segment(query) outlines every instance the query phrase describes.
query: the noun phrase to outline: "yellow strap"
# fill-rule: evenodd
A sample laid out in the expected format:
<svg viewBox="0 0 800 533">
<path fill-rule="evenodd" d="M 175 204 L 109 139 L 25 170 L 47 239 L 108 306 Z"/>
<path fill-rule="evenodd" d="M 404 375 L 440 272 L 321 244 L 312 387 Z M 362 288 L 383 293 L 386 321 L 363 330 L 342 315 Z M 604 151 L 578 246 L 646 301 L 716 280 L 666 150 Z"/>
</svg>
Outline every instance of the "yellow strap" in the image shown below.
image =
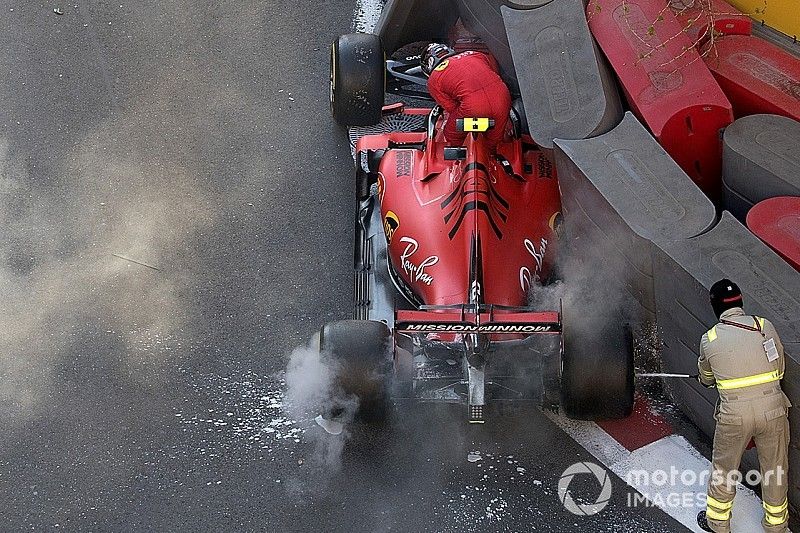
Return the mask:
<svg viewBox="0 0 800 533">
<path fill-rule="evenodd" d="M 763 506 L 766 511 L 771 514 L 776 515 L 783 513 L 783 511 L 787 510 L 788 506 L 788 501 L 789 500 L 785 499 L 782 505 L 776 506 L 771 505 L 763 501 Z"/>
<path fill-rule="evenodd" d="M 716 327 L 717 326 L 713 326 L 707 333 L 709 342 L 713 342 L 717 338 Z"/>
<path fill-rule="evenodd" d="M 733 505 L 733 501 L 726 502 L 722 502 L 710 496 L 707 496 L 707 504 L 721 510 L 727 510 L 731 509 Z"/>
<path fill-rule="evenodd" d="M 760 324 L 762 331 L 765 326 L 765 319 L 760 317 L 755 316 L 756 319 Z"/>
<path fill-rule="evenodd" d="M 724 380 L 717 380 L 717 387 L 720 389 L 732 389 L 748 387 L 772 382 L 781 380 L 783 377 L 783 373 L 781 373 L 777 370 L 770 372 L 749 376 Z"/>
<path fill-rule="evenodd" d="M 779 525 L 785 523 L 788 519 L 788 511 L 784 511 L 781 516 L 774 516 L 769 513 L 765 514 L 766 522 L 770 525 Z M 708 511 L 707 514 L 708 516 Z"/>
<path fill-rule="evenodd" d="M 714 519 L 712 520 L 726 521 L 730 519 L 731 511 L 729 510 L 723 512 L 719 512 L 710 507 L 707 507 L 706 514 L 707 518 Z"/>
</svg>

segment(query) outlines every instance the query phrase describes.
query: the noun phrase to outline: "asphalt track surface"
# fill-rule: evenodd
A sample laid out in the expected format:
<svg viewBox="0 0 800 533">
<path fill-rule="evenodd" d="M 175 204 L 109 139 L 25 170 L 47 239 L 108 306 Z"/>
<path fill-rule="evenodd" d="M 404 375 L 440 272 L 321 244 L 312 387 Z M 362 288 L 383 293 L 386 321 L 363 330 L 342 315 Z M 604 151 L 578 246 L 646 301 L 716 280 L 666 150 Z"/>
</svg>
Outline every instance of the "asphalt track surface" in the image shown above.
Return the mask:
<svg viewBox="0 0 800 533">
<path fill-rule="evenodd" d="M 682 528 L 659 510 L 626 507 L 627 489 L 617 477 L 609 507 L 594 517 L 577 517 L 564 510 L 555 491 L 562 471 L 574 462 L 593 459 L 534 408 L 495 416 L 485 427 L 467 427 L 461 410 L 416 408 L 401 411 L 390 426 L 355 429 L 344 449 L 307 419 L 294 419 L 283 412 L 283 372 L 294 347 L 304 344 L 323 322 L 351 316 L 353 179 L 346 135 L 330 120 L 327 107 L 328 46 L 336 35 L 350 30 L 355 6 L 352 0 L 318 2 L 281 1 L 206 3 L 169 1 L 40 3 L 0 2 L 0 427 L 0 531 L 670 531 Z M 577 478 L 570 489 L 592 503 L 600 489 L 595 481 Z"/>
</svg>

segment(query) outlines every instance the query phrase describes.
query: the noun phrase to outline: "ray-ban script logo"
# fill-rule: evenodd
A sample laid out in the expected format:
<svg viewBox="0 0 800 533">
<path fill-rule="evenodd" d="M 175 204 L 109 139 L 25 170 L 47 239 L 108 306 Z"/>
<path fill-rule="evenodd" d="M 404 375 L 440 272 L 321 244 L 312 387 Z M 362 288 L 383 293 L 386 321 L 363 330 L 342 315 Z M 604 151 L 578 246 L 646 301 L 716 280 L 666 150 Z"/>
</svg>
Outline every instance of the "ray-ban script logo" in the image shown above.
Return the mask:
<svg viewBox="0 0 800 533">
<path fill-rule="evenodd" d="M 433 266 L 439 261 L 439 257 L 435 255 L 428 257 L 420 263 L 416 264 L 409 259 L 418 250 L 419 246 L 418 242 L 414 239 L 410 237 L 402 237 L 400 240 L 401 243 L 406 243 L 406 247 L 400 257 L 401 264 L 404 271 L 409 277 L 412 282 L 417 281 L 430 285 L 433 281 L 433 277 L 426 272 L 426 268 Z"/>
</svg>

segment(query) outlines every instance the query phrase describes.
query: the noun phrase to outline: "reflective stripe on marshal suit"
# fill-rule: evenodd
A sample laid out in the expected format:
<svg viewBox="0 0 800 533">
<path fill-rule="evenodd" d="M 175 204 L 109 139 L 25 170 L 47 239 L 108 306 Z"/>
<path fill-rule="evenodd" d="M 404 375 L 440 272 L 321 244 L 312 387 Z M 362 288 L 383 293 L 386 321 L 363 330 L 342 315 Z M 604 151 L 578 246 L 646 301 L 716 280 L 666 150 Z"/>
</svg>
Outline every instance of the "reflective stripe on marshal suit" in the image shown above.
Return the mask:
<svg viewBox="0 0 800 533">
<path fill-rule="evenodd" d="M 707 495 L 707 504 L 706 513 L 707 517 L 713 520 L 726 521 L 730 519 L 732 506 L 733 506 L 733 501 L 723 502 Z"/>
<path fill-rule="evenodd" d="M 773 506 L 763 501 L 763 506 L 765 510 L 765 518 L 768 524 L 775 526 L 780 525 L 788 521 L 788 501 L 786 498 L 781 506 Z"/>
<path fill-rule="evenodd" d="M 784 375 L 777 370 L 756 375 L 739 378 L 723 380 L 719 380 L 716 382 L 719 389 L 732 389 L 748 387 L 772 382 L 781 380 Z"/>
<path fill-rule="evenodd" d="M 707 333 L 709 342 L 712 342 L 717 339 L 716 325 L 710 329 Z M 757 319 L 762 329 L 765 327 L 765 319 L 761 317 L 754 317 Z"/>
<path fill-rule="evenodd" d="M 716 384 L 719 389 L 734 389 L 748 387 L 772 382 L 779 381 L 783 378 L 783 374 L 776 370 L 774 371 L 738 378 L 723 380 L 717 380 Z M 715 324 L 707 333 L 709 343 L 715 341 L 718 337 Z M 765 326 L 765 319 L 760 317 L 754 316 L 762 330 Z M 707 373 L 703 370 L 703 374 L 709 378 L 713 377 L 713 373 Z"/>
</svg>

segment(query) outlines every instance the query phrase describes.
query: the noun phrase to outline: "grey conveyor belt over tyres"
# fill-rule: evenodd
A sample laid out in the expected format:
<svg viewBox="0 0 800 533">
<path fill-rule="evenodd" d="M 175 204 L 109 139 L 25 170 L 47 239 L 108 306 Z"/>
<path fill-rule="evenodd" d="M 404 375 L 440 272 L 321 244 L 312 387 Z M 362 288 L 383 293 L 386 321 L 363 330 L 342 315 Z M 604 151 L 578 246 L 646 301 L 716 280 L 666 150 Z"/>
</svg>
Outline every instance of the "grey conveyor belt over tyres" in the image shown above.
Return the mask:
<svg viewBox="0 0 800 533">
<path fill-rule="evenodd" d="M 750 207 L 762 200 L 777 196 L 800 196 L 800 123 L 790 118 L 767 114 L 746 116 L 737 120 L 725 130 L 723 138 L 723 189 L 724 207 L 743 222 Z"/>
<path fill-rule="evenodd" d="M 672 239 L 687 239 L 708 231 L 716 221 L 715 207 L 629 111 L 622 122 L 608 133 L 586 140 L 556 140 L 555 158 L 560 182 L 567 226 L 570 234 L 581 241 L 571 248 L 585 260 L 602 260 L 607 266 L 605 272 L 616 278 L 610 281 L 625 287 L 639 319 L 655 320 L 655 307 L 651 242 Z"/>
<path fill-rule="evenodd" d="M 517 10 L 505 6 L 501 8 L 519 85 L 532 138 L 543 148 L 552 149 L 554 139 L 582 139 L 605 133 L 618 124 L 622 117 L 622 109 L 614 79 L 591 35 L 585 17 L 583 0 L 558 0 L 532 10 Z"/>
<path fill-rule="evenodd" d="M 720 221 L 711 231 L 694 238 L 660 243 L 654 247 L 654 272 L 657 318 L 662 338 L 663 372 L 695 372 L 701 336 L 717 322 L 708 300 L 708 288 L 717 280 L 726 277 L 736 282 L 743 291 L 745 312 L 765 317 L 772 321 L 781 337 L 786 353 L 786 375 L 783 381 L 784 390 L 795 405 L 800 405 L 800 300 L 800 274 L 770 249 L 729 213 L 725 211 Z M 713 435 L 714 427 L 713 411 L 717 396 L 716 390 L 703 388 L 699 383 L 688 380 L 671 380 L 669 384 L 674 397 L 681 409 L 708 435 Z M 790 471 L 800 469 L 800 452 L 792 449 Z M 796 408 L 790 411 L 793 432 L 800 431 L 800 420 L 794 412 Z M 800 502 L 800 491 L 794 487 L 790 493 L 790 500 L 796 508 Z"/>
</svg>

